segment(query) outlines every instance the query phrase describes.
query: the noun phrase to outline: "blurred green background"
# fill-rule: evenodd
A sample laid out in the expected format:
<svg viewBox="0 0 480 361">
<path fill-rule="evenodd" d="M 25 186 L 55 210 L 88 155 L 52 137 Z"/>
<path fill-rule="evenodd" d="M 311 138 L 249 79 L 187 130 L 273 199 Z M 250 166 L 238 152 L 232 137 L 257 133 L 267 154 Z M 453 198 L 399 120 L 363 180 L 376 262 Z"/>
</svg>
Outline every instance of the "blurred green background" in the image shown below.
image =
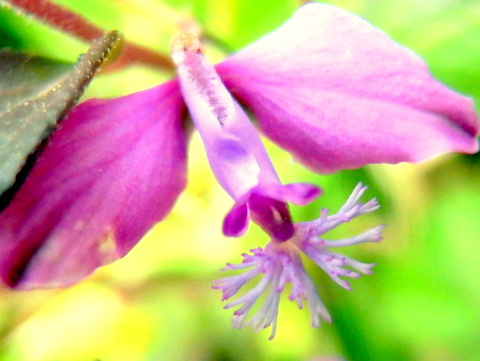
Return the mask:
<svg viewBox="0 0 480 361">
<path fill-rule="evenodd" d="M 214 181 L 198 138 L 194 136 L 189 153 L 189 186 L 168 218 L 152 230 L 125 259 L 99 270 L 87 280 L 70 289 L 23 292 L 16 293 L 0 285 L 0 361 L 47 361 L 228 360 L 283 361 L 357 360 L 480 361 L 480 156 L 449 155 L 418 165 L 376 165 L 326 176 L 312 174 L 290 160 L 290 156 L 267 142 L 267 146 L 283 182 L 308 181 L 322 186 L 326 194 L 311 206 L 292 210 L 297 220 L 316 219 L 320 206 L 337 210 L 359 180 L 370 186 L 366 197 L 378 197 L 382 210 L 339 229 L 334 236 L 344 237 L 378 224 L 388 224 L 382 243 L 361 245 L 344 251 L 363 262 L 376 262 L 375 274 L 352 281 L 353 292 L 342 290 L 317 269 L 308 264 L 322 298 L 333 316 L 333 324 L 311 330 L 307 310 L 299 310 L 285 297 L 280 305 L 279 328 L 274 341 L 268 341 L 269 330 L 254 334 L 250 329 L 235 330 L 230 327 L 231 310 L 223 310 L 218 291 L 210 289 L 211 282 L 222 276 L 219 270 L 226 262 L 239 262 L 241 253 L 266 243 L 266 236 L 253 226 L 243 239 L 226 239 L 221 234 L 221 221 L 232 202 Z M 194 18 L 207 35 L 207 54 L 216 61 L 281 25 L 300 4 L 298 0 L 58 0 L 106 29 L 119 29 L 132 41 L 168 54 L 169 43 L 182 25 Z M 480 105 L 480 2 L 476 0 L 338 0 L 331 3 L 359 14 L 423 57 L 436 77 L 458 91 L 473 96 Z M 71 61 L 86 49 L 86 45 L 3 7 L 0 11 L 0 46 Z M 121 71 L 102 74 L 94 80 L 85 97 L 112 97 L 146 88 L 172 77 L 171 73 L 135 65 Z"/>
</svg>

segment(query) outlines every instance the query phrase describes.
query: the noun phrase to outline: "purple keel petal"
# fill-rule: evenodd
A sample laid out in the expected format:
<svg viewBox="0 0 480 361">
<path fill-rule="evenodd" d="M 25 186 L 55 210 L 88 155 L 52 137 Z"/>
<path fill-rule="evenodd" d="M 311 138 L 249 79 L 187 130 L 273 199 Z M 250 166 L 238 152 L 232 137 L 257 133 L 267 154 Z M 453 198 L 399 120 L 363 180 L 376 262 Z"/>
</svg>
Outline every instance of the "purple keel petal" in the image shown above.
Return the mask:
<svg viewBox="0 0 480 361">
<path fill-rule="evenodd" d="M 90 100 L 76 107 L 53 137 L 25 183 L 12 202 L 0 216 L 0 270 L 2 279 L 11 287 L 22 288 L 39 288 L 65 286 L 78 281 L 102 265 L 124 256 L 156 222 L 160 221 L 169 212 L 186 183 L 186 137 L 182 130 L 181 118 L 184 106 L 176 80 L 154 88 L 114 100 Z"/>
<path fill-rule="evenodd" d="M 223 224 L 223 233 L 229 237 L 238 237 L 243 235 L 247 231 L 249 217 L 263 229 L 267 233 L 272 237 L 280 241 L 289 239 L 293 235 L 294 228 L 288 208 L 287 201 L 297 205 L 306 205 L 310 203 L 321 195 L 321 189 L 315 186 L 304 183 L 297 183 L 284 185 L 277 183 L 263 184 L 251 189 L 249 193 L 237 200 L 235 204 L 225 217 Z"/>
<path fill-rule="evenodd" d="M 439 154 L 452 151 L 474 153 L 479 148 L 475 136 L 478 131 L 478 120 L 471 100 L 455 93 L 432 78 L 425 63 L 412 52 L 391 40 L 388 36 L 356 16 L 329 5 L 315 3 L 304 6 L 284 25 L 217 66 L 217 70 L 226 86 L 243 102 L 253 110 L 265 135 L 292 153 L 297 160 L 319 172 L 331 172 L 341 169 L 358 167 L 370 163 L 418 162 Z"/>
<path fill-rule="evenodd" d="M 228 212 L 224 219 L 223 224 L 223 234 L 228 237 L 239 237 L 245 234 L 246 230 L 247 232 L 250 217 L 247 203 L 243 202 L 238 204 L 236 203 L 232 209 Z"/>
</svg>

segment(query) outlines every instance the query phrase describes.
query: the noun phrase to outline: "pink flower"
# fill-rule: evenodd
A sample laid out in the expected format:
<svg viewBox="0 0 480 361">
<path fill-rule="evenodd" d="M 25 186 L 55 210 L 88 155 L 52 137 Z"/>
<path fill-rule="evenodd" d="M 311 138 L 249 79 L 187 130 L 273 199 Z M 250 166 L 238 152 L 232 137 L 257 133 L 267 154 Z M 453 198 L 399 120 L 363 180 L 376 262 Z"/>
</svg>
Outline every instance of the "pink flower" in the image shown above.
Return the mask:
<svg viewBox="0 0 480 361">
<path fill-rule="evenodd" d="M 254 249 L 239 266 L 227 265 L 227 269 L 248 269 L 244 273 L 218 281 L 215 287 L 223 291 L 225 299 L 229 299 L 250 279 L 261 276 L 258 286 L 225 306 L 232 307 L 243 304 L 235 313 L 236 326 L 251 325 L 256 329 L 273 325 L 272 338 L 275 333 L 279 296 L 288 281 L 292 284 L 290 298 L 301 306 L 304 299 L 308 301 L 314 327 L 319 326 L 319 317 L 331 320 L 300 260 L 301 253 L 308 256 L 342 287 L 348 288 L 348 283 L 339 277 L 358 277 L 360 273 L 371 273 L 372 264 L 364 264 L 333 252 L 329 248 L 380 240 L 381 225 L 350 239 L 331 241 L 316 238 L 345 221 L 378 208 L 374 200 L 363 204 L 358 201 L 366 187 L 359 185 L 337 214 L 329 216 L 324 210 L 318 220 L 294 224 L 287 203 L 305 205 L 320 195 L 319 187 L 302 183 L 282 185 L 255 129 L 235 98 L 252 110 L 264 135 L 291 153 L 294 158 L 314 171 L 325 172 L 355 168 L 371 163 L 418 162 L 446 152 L 475 153 L 477 149 L 478 120 L 471 100 L 456 93 L 434 80 L 422 60 L 358 17 L 329 5 L 314 3 L 302 7 L 284 25 L 214 67 L 204 58 L 197 37 L 185 33 L 173 43 L 172 55 L 178 69 L 179 78 L 145 91 L 110 100 L 88 100 L 74 109 L 53 136 L 23 186 L 0 215 L 0 275 L 8 286 L 19 289 L 65 286 L 78 282 L 100 266 L 126 255 L 150 228 L 168 214 L 186 184 L 186 150 L 189 134 L 184 118 L 187 108 L 203 141 L 212 170 L 220 184 L 235 202 L 224 221 L 223 230 L 227 236 L 241 236 L 251 220 L 260 225 L 271 238 L 265 249 Z M 268 297 L 258 312 L 246 321 L 248 310 L 265 291 Z"/>
</svg>

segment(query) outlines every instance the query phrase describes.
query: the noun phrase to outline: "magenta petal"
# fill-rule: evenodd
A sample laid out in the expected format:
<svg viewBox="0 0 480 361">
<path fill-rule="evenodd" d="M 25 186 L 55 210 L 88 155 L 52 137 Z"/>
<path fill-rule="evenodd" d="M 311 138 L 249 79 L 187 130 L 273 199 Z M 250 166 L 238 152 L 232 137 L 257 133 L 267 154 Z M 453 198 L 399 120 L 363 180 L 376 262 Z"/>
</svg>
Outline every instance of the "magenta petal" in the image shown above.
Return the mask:
<svg viewBox="0 0 480 361">
<path fill-rule="evenodd" d="M 294 227 L 288 209 L 287 203 L 290 202 L 297 205 L 307 205 L 321 195 L 321 189 L 313 185 L 305 183 L 297 183 L 285 185 L 278 183 L 271 183 L 269 184 L 262 184 L 251 189 L 249 193 L 235 202 L 235 204 L 225 217 L 223 224 L 223 232 L 225 236 L 232 237 L 238 237 L 243 235 L 248 228 L 248 223 L 250 218 L 275 239 L 282 241 L 289 239 L 293 235 Z"/>
<path fill-rule="evenodd" d="M 230 237 L 239 237 L 245 234 L 248 228 L 249 220 L 249 212 L 248 207 L 246 203 L 243 202 L 239 204 L 236 203 L 232 209 L 228 212 L 224 219 L 222 228 L 225 236 Z"/>
<path fill-rule="evenodd" d="M 473 153 L 479 148 L 475 137 L 478 131 L 478 120 L 471 100 L 452 91 L 432 78 L 425 63 L 414 53 L 391 40 L 388 36 L 356 16 L 330 5 L 313 3 L 300 8 L 289 21 L 277 30 L 267 35 L 217 66 L 217 70 L 225 84 L 238 98 L 253 110 L 265 135 L 292 153 L 297 160 L 317 171 L 330 172 L 341 169 L 358 167 L 370 163 L 395 163 L 403 161 L 416 162 L 450 151 Z"/>
<path fill-rule="evenodd" d="M 285 241 L 291 238 L 294 232 L 294 226 L 288 209 L 288 205 L 284 202 L 264 195 L 262 193 L 252 192 L 249 199 L 248 204 L 252 220 L 262 228 L 265 232 L 278 241 Z"/>
<path fill-rule="evenodd" d="M 151 89 L 113 100 L 90 100 L 76 107 L 53 137 L 25 183 L 12 202 L 0 216 L 0 267 L 1 277 L 9 286 L 19 288 L 38 288 L 64 286 L 71 284 L 90 274 L 95 268 L 124 256 L 154 224 L 167 215 L 186 183 L 186 137 L 182 129 L 181 119 L 184 106 L 176 80 Z"/>
</svg>

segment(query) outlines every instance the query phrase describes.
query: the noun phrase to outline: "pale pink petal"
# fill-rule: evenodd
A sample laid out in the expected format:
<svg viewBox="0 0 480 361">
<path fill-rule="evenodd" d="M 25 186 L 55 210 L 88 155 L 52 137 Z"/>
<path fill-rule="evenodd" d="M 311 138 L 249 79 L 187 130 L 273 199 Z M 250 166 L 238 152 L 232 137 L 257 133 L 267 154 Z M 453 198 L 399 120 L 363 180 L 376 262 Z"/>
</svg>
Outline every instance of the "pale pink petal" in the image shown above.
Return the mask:
<svg viewBox="0 0 480 361">
<path fill-rule="evenodd" d="M 457 152 L 474 153 L 479 148 L 475 136 L 478 131 L 478 120 L 471 100 L 452 91 L 432 78 L 425 63 L 414 53 L 396 43 L 385 34 L 356 16 L 330 5 L 311 3 L 299 9 L 287 23 L 218 65 L 217 70 L 225 84 L 237 98 L 253 110 L 265 135 L 292 153 L 297 160 L 316 171 L 331 172 L 341 169 L 359 167 L 369 163 L 418 162 L 442 153 Z"/>
</svg>

